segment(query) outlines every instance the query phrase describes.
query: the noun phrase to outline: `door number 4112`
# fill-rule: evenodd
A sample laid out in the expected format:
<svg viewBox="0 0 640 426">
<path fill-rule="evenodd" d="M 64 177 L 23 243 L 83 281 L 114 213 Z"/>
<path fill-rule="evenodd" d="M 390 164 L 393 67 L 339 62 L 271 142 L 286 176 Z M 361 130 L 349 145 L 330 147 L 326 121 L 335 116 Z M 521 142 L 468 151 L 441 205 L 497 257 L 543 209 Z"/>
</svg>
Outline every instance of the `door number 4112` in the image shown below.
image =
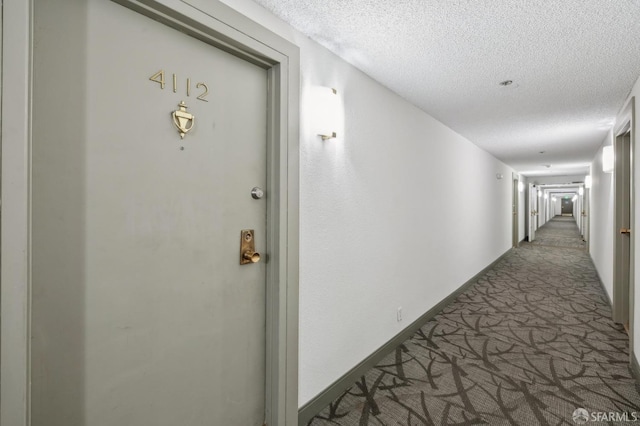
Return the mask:
<svg viewBox="0 0 640 426">
<path fill-rule="evenodd" d="M 197 82 L 195 85 L 195 89 L 199 91 L 199 96 L 198 94 L 197 99 L 203 101 L 208 102 L 207 98 L 209 91 L 207 84 L 202 82 Z M 159 70 L 148 79 L 159 84 L 161 89 L 165 89 L 165 74 L 164 70 Z M 172 74 L 173 92 L 176 93 L 178 88 L 177 74 Z M 187 77 L 186 82 L 186 95 L 191 97 L 191 79 Z"/>
</svg>

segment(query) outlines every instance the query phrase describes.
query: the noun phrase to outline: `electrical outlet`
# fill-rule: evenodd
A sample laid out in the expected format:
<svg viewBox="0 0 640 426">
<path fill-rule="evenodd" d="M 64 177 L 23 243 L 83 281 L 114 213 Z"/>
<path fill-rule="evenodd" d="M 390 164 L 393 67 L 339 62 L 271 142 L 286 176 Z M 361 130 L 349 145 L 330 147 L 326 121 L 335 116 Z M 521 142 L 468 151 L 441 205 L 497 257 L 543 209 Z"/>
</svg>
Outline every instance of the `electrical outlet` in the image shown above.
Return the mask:
<svg viewBox="0 0 640 426">
<path fill-rule="evenodd" d="M 398 307 L 397 310 L 397 321 L 400 322 L 402 321 L 402 307 Z"/>
</svg>

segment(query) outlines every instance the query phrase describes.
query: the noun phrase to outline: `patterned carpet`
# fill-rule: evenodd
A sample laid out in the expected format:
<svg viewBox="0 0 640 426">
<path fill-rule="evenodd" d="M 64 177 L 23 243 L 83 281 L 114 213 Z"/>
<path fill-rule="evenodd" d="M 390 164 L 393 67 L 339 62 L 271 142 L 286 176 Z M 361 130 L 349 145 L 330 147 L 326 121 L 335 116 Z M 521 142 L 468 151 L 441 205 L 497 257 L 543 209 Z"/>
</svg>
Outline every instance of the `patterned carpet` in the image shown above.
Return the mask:
<svg viewBox="0 0 640 426">
<path fill-rule="evenodd" d="M 580 235 L 573 217 L 568 217 L 556 216 L 544 226 L 538 229 L 535 234 L 535 240 L 530 244 L 537 245 L 561 247 L 578 248 L 586 249 L 586 244 Z"/>
<path fill-rule="evenodd" d="M 583 241 L 572 218 L 557 217 L 540 229 L 535 243 L 526 243 L 512 252 L 451 304 L 310 421 L 309 426 L 332 425 L 469 425 L 478 424 L 501 425 L 571 425 L 585 423 L 571 419 L 575 409 L 584 408 L 592 416 L 602 412 L 631 417 L 633 412 L 640 411 L 640 389 L 633 379 L 628 366 L 628 339 L 623 327 L 610 321 L 610 308 L 589 256 L 582 248 L 570 248 Z M 620 424 L 612 421 L 592 424 Z"/>
</svg>

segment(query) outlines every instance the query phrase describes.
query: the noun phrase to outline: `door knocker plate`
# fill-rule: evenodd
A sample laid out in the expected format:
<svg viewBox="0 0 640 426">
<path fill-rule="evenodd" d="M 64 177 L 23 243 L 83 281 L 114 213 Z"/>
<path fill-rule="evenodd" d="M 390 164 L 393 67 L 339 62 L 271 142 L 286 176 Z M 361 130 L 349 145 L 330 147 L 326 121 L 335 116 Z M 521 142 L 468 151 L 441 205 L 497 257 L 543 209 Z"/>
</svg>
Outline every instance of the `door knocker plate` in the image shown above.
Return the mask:
<svg viewBox="0 0 640 426">
<path fill-rule="evenodd" d="M 240 265 L 255 263 L 259 262 L 261 257 L 259 253 L 255 252 L 255 245 L 254 230 L 241 230 Z"/>
</svg>

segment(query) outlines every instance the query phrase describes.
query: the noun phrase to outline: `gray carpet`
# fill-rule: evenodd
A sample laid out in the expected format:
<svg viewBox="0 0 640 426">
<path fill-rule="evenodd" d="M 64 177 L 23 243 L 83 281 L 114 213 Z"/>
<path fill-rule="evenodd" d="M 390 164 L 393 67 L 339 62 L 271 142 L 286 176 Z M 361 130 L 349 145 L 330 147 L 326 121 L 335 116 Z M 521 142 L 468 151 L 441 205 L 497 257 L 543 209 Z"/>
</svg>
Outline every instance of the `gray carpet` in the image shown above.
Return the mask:
<svg viewBox="0 0 640 426">
<path fill-rule="evenodd" d="M 444 310 L 367 373 L 356 383 L 309 422 L 309 426 L 332 425 L 467 425 L 478 424 L 501 425 L 575 425 L 572 415 L 577 408 L 585 408 L 589 413 L 602 412 L 629 413 L 640 411 L 640 389 L 632 377 L 628 365 L 628 338 L 621 326 L 612 322 L 609 305 L 592 263 L 572 218 L 557 217 L 540 229 L 535 242 L 527 243 L 512 252 Z"/>
<path fill-rule="evenodd" d="M 530 243 L 537 246 L 549 246 L 575 248 L 579 248 L 586 249 L 586 243 L 580 235 L 575 221 L 573 217 L 557 216 L 536 231 L 534 241 Z"/>
</svg>

